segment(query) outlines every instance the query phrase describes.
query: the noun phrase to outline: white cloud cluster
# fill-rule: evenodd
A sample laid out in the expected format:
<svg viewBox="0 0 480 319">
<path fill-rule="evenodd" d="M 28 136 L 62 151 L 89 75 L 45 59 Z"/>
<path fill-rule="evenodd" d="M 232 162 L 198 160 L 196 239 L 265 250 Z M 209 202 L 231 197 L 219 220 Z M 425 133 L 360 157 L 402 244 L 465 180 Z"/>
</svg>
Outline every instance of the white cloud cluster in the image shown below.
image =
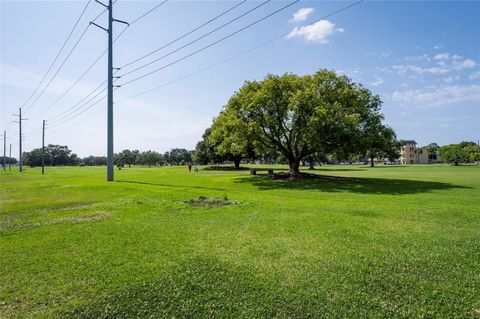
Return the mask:
<svg viewBox="0 0 480 319">
<path fill-rule="evenodd" d="M 302 8 L 297 11 L 297 12 L 293 14 L 292 22 L 299 22 L 304 21 L 316 10 L 313 8 Z"/>
<path fill-rule="evenodd" d="M 432 66 L 421 66 L 412 64 L 404 65 L 394 65 L 393 68 L 401 75 L 405 75 L 409 71 L 418 74 L 445 74 L 454 71 L 460 71 L 466 69 L 470 69 L 475 67 L 479 65 L 472 59 L 464 59 L 460 56 L 455 54 L 445 53 L 436 54 L 432 59 L 436 63 Z M 424 55 L 422 57 L 426 62 L 431 60 L 428 56 Z"/>
<path fill-rule="evenodd" d="M 453 86 L 449 86 L 402 91 L 396 91 L 392 94 L 391 99 L 393 102 L 404 105 L 410 105 L 423 107 L 434 106 L 442 106 L 462 102 L 480 102 L 480 85 L 475 85 L 463 86 L 455 85 Z"/>
<path fill-rule="evenodd" d="M 312 42 L 324 44 L 329 43 L 328 37 L 337 32 L 344 32 L 343 28 L 335 28 L 335 24 L 334 24 L 327 20 L 321 20 L 313 24 L 301 27 L 295 27 L 287 36 L 287 38 L 304 38 L 308 42 Z"/>
</svg>

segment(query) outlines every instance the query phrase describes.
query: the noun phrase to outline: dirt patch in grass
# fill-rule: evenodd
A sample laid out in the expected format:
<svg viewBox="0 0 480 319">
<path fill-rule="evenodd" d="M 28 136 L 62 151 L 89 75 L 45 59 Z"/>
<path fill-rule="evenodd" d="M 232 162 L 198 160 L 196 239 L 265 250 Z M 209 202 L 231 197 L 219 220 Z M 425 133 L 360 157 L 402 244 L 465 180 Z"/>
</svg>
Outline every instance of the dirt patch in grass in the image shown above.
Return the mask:
<svg viewBox="0 0 480 319">
<path fill-rule="evenodd" d="M 206 207 L 208 208 L 219 207 L 237 205 L 241 202 L 237 200 L 230 200 L 227 198 L 221 198 L 209 197 L 201 196 L 197 199 L 193 199 L 185 201 L 183 202 L 186 204 L 193 207 Z"/>
</svg>

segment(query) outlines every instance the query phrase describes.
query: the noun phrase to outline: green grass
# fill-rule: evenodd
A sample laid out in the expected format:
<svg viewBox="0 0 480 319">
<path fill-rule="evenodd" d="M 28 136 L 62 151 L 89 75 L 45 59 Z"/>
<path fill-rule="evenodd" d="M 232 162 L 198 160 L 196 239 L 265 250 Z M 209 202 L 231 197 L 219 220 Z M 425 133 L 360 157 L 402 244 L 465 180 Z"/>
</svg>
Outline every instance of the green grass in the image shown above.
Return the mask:
<svg viewBox="0 0 480 319">
<path fill-rule="evenodd" d="M 357 180 L 272 181 L 260 176 L 250 176 L 247 171 L 201 171 L 197 174 L 188 172 L 185 167 L 150 168 L 127 168 L 116 172 L 116 183 L 105 183 L 105 168 L 47 168 L 43 177 L 38 169 L 27 168 L 26 172 L 1 172 L 0 253 L 0 318 L 388 318 L 480 318 L 480 166 L 418 166 L 394 167 L 323 167 L 315 172 L 320 174 L 353 177 Z M 221 201 L 227 198 L 235 205 L 189 205 L 187 201 L 201 197 Z"/>
</svg>

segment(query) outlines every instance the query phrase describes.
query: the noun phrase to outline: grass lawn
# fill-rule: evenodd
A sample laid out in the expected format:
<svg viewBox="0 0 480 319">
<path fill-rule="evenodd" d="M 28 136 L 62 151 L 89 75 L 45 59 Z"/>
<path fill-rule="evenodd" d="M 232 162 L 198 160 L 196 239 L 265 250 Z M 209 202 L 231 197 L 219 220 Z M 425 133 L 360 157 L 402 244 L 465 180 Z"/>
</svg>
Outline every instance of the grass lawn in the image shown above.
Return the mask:
<svg viewBox="0 0 480 319">
<path fill-rule="evenodd" d="M 105 183 L 105 167 L 47 168 L 43 177 L 38 169 L 27 168 L 25 173 L 1 171 L 0 255 L 0 318 L 371 318 L 480 318 L 480 166 L 424 166 L 369 167 L 331 166 L 318 169 L 319 174 L 354 177 L 356 181 L 346 180 L 271 181 L 261 176 L 250 176 L 247 171 L 205 171 L 188 173 L 186 167 L 144 168 L 126 168 L 116 172 L 116 183 Z M 228 206 L 206 205 L 189 205 L 188 201 L 200 196 L 230 200 Z"/>
</svg>

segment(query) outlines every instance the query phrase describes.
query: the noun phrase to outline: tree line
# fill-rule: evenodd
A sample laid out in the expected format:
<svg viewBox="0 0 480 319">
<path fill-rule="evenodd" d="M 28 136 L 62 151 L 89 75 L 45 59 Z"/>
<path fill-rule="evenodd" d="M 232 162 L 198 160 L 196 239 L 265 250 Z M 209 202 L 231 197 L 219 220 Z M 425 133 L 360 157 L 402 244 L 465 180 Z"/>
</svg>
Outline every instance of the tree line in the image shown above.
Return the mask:
<svg viewBox="0 0 480 319">
<path fill-rule="evenodd" d="M 451 144 L 440 147 L 438 149 L 441 161 L 447 163 L 451 163 L 457 165 L 461 163 L 465 163 L 480 162 L 480 145 L 474 142 L 470 141 L 464 141 L 458 144 Z"/>
<path fill-rule="evenodd" d="M 143 152 L 136 150 L 124 150 L 114 155 L 114 164 L 121 167 L 127 165 L 144 165 L 148 166 L 169 165 L 182 165 L 193 162 L 193 155 L 194 151 L 190 151 L 182 148 L 175 148 L 162 154 L 151 150 Z M 45 147 L 44 154 L 44 164 L 47 166 L 98 166 L 107 165 L 107 157 L 103 156 L 91 156 L 80 158 L 66 146 L 49 144 Z M 23 154 L 24 165 L 34 167 L 42 165 L 42 156 L 43 152 L 41 148 L 37 148 Z"/>
</svg>

